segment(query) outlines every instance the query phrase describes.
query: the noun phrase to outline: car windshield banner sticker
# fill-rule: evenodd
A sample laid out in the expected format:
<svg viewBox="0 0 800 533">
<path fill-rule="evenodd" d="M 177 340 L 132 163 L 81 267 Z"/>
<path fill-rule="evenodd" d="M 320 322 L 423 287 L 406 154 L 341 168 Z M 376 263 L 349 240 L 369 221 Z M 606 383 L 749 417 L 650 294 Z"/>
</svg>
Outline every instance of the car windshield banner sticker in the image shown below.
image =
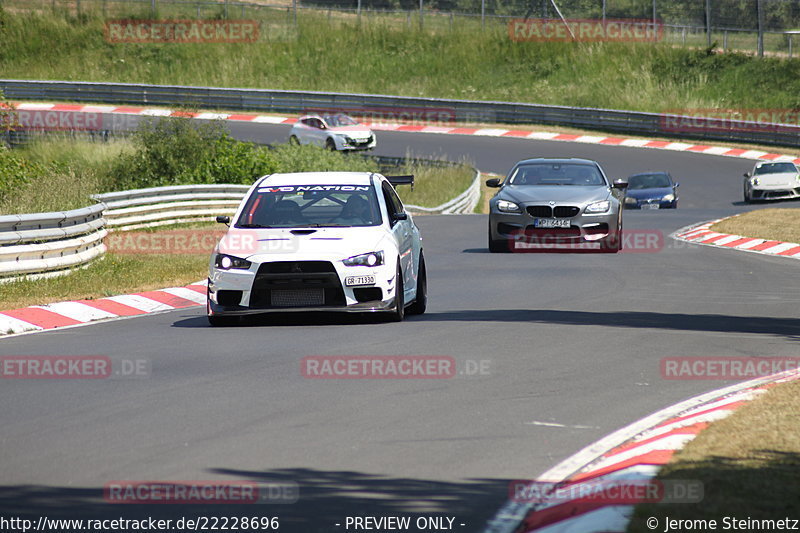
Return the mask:
<svg viewBox="0 0 800 533">
<path fill-rule="evenodd" d="M 306 185 L 302 186 L 281 186 L 263 187 L 258 189 L 258 193 L 300 192 L 309 191 L 369 191 L 372 186 L 340 185 Z"/>
</svg>

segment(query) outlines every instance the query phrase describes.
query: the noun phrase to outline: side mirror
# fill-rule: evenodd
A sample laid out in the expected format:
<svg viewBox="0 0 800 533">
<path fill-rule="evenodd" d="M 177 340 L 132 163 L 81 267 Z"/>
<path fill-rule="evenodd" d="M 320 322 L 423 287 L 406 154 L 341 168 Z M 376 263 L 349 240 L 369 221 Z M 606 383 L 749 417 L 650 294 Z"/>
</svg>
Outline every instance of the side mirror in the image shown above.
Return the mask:
<svg viewBox="0 0 800 533">
<path fill-rule="evenodd" d="M 398 212 L 400 213 L 395 213 L 392 217 L 394 221 L 408 220 L 408 214 L 405 212 Z"/>
<path fill-rule="evenodd" d="M 228 225 L 230 224 L 230 216 L 217 216 L 216 218 L 216 222 Z"/>
<path fill-rule="evenodd" d="M 751 177 L 751 173 L 750 172 L 746 172 L 742 175 L 746 178 L 750 178 Z"/>
<path fill-rule="evenodd" d="M 674 185 L 675 188 L 679 187 L 680 183 L 679 182 L 675 182 Z"/>
<path fill-rule="evenodd" d="M 618 189 L 624 190 L 628 188 L 628 182 L 624 180 L 620 179 L 618 179 L 613 181 L 612 187 Z"/>
<path fill-rule="evenodd" d="M 498 178 L 493 178 L 486 180 L 486 182 L 485 183 L 487 187 L 494 188 L 499 188 L 500 186 L 500 179 Z"/>
</svg>

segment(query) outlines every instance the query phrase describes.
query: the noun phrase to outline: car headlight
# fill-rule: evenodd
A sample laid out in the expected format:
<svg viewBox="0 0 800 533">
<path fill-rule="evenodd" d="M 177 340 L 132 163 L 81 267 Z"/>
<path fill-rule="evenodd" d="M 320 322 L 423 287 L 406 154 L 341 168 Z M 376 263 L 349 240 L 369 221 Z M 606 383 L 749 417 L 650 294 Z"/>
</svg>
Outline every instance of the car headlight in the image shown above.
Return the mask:
<svg viewBox="0 0 800 533">
<path fill-rule="evenodd" d="M 754 185 L 758 185 L 759 183 L 759 179 L 756 177 L 755 177 L 751 179 L 751 184 Z"/>
<path fill-rule="evenodd" d="M 664 196 L 663 195 L 662 201 L 669 202 L 671 202 L 675 200 L 675 195 L 671 193 Z"/>
<path fill-rule="evenodd" d="M 215 267 L 223 270 L 238 269 L 249 269 L 252 264 L 250 261 L 237 257 L 224 254 L 217 254 L 215 258 Z"/>
<path fill-rule="evenodd" d="M 384 264 L 384 252 L 380 251 L 375 252 L 371 252 L 350 257 L 343 260 L 344 265 L 349 266 L 362 266 L 375 267 Z"/>
<path fill-rule="evenodd" d="M 637 199 L 633 197 L 626 197 L 624 201 L 625 201 L 626 204 L 634 205 L 637 203 Z"/>
<path fill-rule="evenodd" d="M 518 204 L 509 201 L 503 200 L 498 200 L 497 205 L 497 210 L 505 212 L 520 212 L 520 208 Z"/>
<path fill-rule="evenodd" d="M 586 206 L 585 211 L 587 213 L 602 213 L 607 212 L 610 208 L 611 203 L 608 199 L 604 201 L 594 202 Z"/>
</svg>

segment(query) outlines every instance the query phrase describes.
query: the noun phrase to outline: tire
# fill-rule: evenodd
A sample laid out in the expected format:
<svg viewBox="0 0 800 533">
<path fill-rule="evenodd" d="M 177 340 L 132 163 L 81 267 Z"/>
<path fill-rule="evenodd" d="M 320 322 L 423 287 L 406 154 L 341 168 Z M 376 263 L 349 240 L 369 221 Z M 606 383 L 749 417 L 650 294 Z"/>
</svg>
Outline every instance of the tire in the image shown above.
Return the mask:
<svg viewBox="0 0 800 533">
<path fill-rule="evenodd" d="M 408 307 L 406 311 L 408 315 L 420 315 L 425 313 L 427 305 L 427 275 L 424 257 L 421 253 L 419 261 L 419 270 L 417 280 L 417 290 L 414 302 Z"/>
<path fill-rule="evenodd" d="M 492 239 L 491 228 L 489 228 L 488 237 L 488 246 L 490 253 L 503 253 L 509 251 L 509 246 L 508 241 L 504 240 L 496 240 Z"/>
<path fill-rule="evenodd" d="M 297 146 L 300 145 L 299 139 L 294 135 L 291 135 L 289 139 L 289 144 L 293 146 Z"/>
<path fill-rule="evenodd" d="M 326 141 L 325 146 L 326 149 L 331 151 L 335 151 L 337 150 L 336 145 L 334 140 L 330 138 L 329 137 Z"/>
<path fill-rule="evenodd" d="M 748 204 L 751 203 L 752 203 L 752 198 L 748 195 L 746 187 L 743 192 L 744 202 Z"/>
<path fill-rule="evenodd" d="M 618 253 L 622 248 L 622 240 L 623 230 L 621 222 L 618 226 L 618 231 L 614 236 L 610 236 L 602 240 L 601 250 L 606 253 Z"/>
<path fill-rule="evenodd" d="M 394 322 L 403 322 L 405 315 L 404 288 L 401 268 L 398 264 L 397 270 L 395 288 L 396 295 L 395 300 L 396 304 L 394 310 L 389 313 L 389 321 Z"/>
</svg>

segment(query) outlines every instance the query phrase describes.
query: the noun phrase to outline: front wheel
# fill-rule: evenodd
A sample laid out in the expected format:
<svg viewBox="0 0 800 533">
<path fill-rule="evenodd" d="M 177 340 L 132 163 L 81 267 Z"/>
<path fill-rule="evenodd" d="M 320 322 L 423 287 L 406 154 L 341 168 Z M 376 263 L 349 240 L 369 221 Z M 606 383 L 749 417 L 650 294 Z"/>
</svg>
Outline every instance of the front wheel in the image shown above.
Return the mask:
<svg viewBox="0 0 800 533">
<path fill-rule="evenodd" d="M 508 241 L 504 240 L 496 240 L 492 238 L 491 229 L 489 227 L 488 238 L 488 245 L 490 253 L 501 253 L 509 251 L 509 245 Z"/>
<path fill-rule="evenodd" d="M 747 189 L 745 188 L 743 192 L 744 202 L 746 203 L 750 203 L 752 202 L 752 198 L 748 193 Z"/>
<path fill-rule="evenodd" d="M 299 140 L 295 135 L 291 135 L 289 139 L 289 144 L 293 146 L 297 146 L 300 144 Z"/>
<path fill-rule="evenodd" d="M 325 146 L 326 149 L 331 151 L 335 151 L 337 150 L 335 142 L 332 138 L 328 138 L 326 141 Z"/>
<path fill-rule="evenodd" d="M 401 267 L 398 265 L 397 269 L 395 287 L 395 309 L 390 312 L 389 316 L 389 320 L 393 322 L 400 322 L 404 320 L 405 314 L 404 287 Z"/>
<path fill-rule="evenodd" d="M 239 322 L 239 316 L 229 316 L 211 315 L 211 305 L 207 295 L 207 319 L 210 326 L 215 327 L 223 327 L 237 325 Z"/>
<path fill-rule="evenodd" d="M 426 311 L 427 301 L 427 279 L 425 261 L 423 255 L 420 255 L 419 264 L 419 269 L 417 279 L 417 290 L 414 302 L 408 307 L 407 312 L 410 315 L 421 315 Z"/>
</svg>

